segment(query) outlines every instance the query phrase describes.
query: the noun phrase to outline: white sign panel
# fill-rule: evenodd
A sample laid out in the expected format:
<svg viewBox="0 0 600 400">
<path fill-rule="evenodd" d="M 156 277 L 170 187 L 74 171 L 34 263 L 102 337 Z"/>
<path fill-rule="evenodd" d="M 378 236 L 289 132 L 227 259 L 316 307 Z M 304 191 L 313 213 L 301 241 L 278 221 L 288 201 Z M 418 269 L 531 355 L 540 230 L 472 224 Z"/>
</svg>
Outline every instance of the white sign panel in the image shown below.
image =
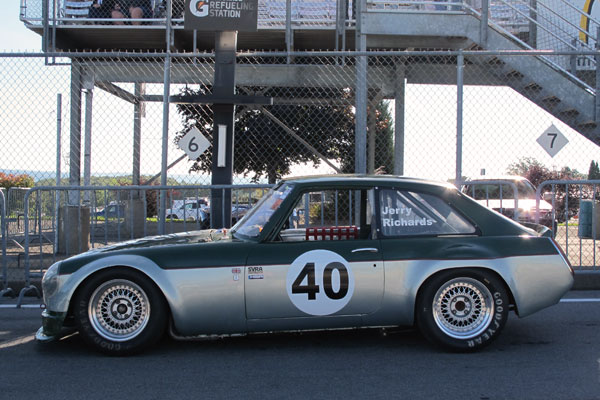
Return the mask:
<svg viewBox="0 0 600 400">
<path fill-rule="evenodd" d="M 182 137 L 178 143 L 178 147 L 184 151 L 188 155 L 191 160 L 195 160 L 210 147 L 210 143 L 208 139 L 201 134 L 199 130 L 195 126 Z"/>
<path fill-rule="evenodd" d="M 562 148 L 568 144 L 567 138 L 552 124 L 537 140 L 541 147 L 553 158 Z"/>
</svg>

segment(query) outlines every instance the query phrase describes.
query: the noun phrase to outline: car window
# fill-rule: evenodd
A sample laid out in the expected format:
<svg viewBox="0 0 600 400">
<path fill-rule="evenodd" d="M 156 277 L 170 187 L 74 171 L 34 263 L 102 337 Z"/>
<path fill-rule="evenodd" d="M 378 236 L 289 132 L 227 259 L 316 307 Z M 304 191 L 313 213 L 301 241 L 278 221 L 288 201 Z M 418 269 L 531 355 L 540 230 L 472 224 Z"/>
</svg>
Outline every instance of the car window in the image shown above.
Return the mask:
<svg viewBox="0 0 600 400">
<path fill-rule="evenodd" d="M 288 184 L 283 184 L 271 190 L 258 202 L 256 206 L 241 219 L 232 229 L 232 234 L 236 235 L 236 233 L 245 237 L 254 238 L 258 237 L 260 233 L 271 217 L 286 198 L 292 190 L 292 185 Z"/>
<path fill-rule="evenodd" d="M 329 240 L 349 240 L 359 238 L 367 238 L 370 233 L 373 197 L 374 190 L 336 189 L 313 191 L 302 194 L 291 211 L 283 228 L 280 233 L 279 238 L 284 241 Z M 361 201 L 361 196 L 365 197 Z"/>
<path fill-rule="evenodd" d="M 504 184 L 496 183 L 491 183 L 489 184 L 466 184 L 463 189 L 463 193 L 467 194 L 477 200 L 490 199 L 514 199 L 514 193 L 513 186 L 508 183 Z M 529 181 L 523 180 L 511 182 L 516 186 L 519 199 L 530 199 L 535 198 L 535 189 Z"/>
<path fill-rule="evenodd" d="M 380 215 L 379 226 L 383 236 L 432 235 L 459 234 L 475 234 L 476 228 L 442 199 L 434 195 L 389 189 L 379 191 L 380 202 L 379 207 Z"/>
</svg>

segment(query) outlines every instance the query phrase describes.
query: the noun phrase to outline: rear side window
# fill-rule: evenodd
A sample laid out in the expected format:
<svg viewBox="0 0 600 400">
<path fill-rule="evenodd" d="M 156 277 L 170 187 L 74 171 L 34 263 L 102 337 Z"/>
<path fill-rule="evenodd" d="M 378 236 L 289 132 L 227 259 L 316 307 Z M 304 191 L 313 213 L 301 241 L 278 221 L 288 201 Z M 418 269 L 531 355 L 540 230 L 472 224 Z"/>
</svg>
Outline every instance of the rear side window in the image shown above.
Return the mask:
<svg viewBox="0 0 600 400">
<path fill-rule="evenodd" d="M 379 191 L 379 226 L 383 236 L 437 235 L 458 234 L 473 234 L 476 230 L 474 226 L 464 218 L 442 199 L 434 195 L 389 189 Z"/>
</svg>

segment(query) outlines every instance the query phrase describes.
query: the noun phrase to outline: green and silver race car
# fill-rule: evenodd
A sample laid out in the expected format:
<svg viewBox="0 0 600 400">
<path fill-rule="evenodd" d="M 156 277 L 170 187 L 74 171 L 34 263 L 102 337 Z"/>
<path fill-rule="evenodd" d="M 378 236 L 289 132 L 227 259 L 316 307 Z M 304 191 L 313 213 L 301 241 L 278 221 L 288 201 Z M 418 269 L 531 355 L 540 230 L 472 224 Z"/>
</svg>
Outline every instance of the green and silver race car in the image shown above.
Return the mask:
<svg viewBox="0 0 600 400">
<path fill-rule="evenodd" d="M 541 225 L 537 231 L 519 224 L 477 203 L 449 184 L 387 176 L 347 176 L 341 175 L 286 179 L 270 190 L 231 230 L 208 230 L 144 238 L 94 250 L 53 264 L 44 275 L 43 284 L 45 308 L 37 340 L 47 341 L 60 337 L 63 328 L 76 328 L 87 343 L 108 354 L 121 355 L 138 352 L 156 343 L 167 330 L 176 338 L 280 331 L 417 325 L 428 340 L 454 351 L 479 350 L 499 335 L 511 309 L 521 318 L 556 303 L 573 286 L 573 272 L 561 249 Z"/>
</svg>

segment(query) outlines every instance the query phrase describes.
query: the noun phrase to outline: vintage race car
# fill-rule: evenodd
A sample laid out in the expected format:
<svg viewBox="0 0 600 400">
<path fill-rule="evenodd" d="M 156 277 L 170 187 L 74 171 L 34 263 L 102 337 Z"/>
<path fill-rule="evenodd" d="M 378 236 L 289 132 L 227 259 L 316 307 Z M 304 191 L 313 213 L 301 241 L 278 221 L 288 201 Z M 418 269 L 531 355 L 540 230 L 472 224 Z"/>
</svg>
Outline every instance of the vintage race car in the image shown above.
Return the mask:
<svg viewBox="0 0 600 400">
<path fill-rule="evenodd" d="M 523 226 L 483 206 L 450 185 L 423 180 L 383 176 L 338 176 L 286 179 L 270 190 L 231 230 L 208 230 L 144 238 L 97 249 L 53 264 L 43 278 L 45 308 L 37 340 L 48 341 L 59 337 L 63 328 L 76 328 L 87 343 L 106 353 L 118 355 L 136 353 L 156 343 L 167 330 L 176 338 L 204 335 L 226 335 L 276 331 L 366 327 L 417 326 L 428 340 L 454 351 L 467 351 L 482 348 L 499 335 L 512 309 L 522 318 L 557 302 L 573 285 L 573 271 L 559 246 L 548 236 Z"/>
</svg>

